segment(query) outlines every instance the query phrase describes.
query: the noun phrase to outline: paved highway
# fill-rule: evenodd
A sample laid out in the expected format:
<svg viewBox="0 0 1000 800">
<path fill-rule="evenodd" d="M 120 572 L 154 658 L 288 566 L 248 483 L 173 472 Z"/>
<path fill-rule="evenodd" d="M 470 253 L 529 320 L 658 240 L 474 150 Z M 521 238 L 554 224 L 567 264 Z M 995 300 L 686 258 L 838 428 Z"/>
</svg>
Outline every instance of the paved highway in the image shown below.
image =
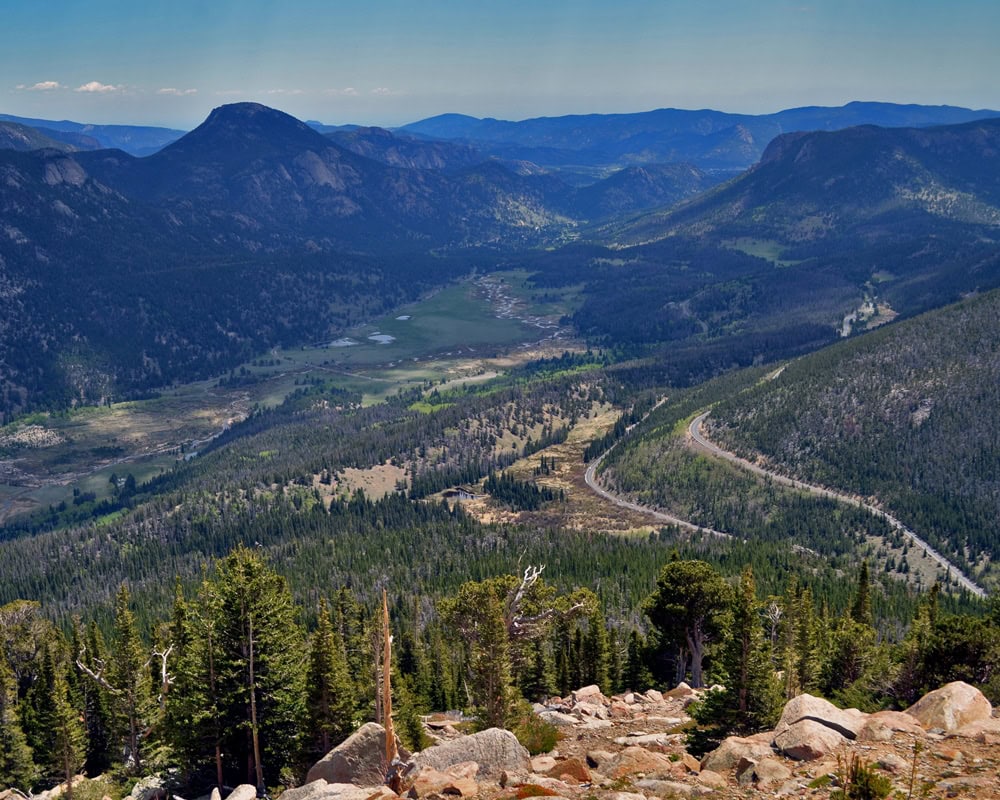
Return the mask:
<svg viewBox="0 0 1000 800">
<path fill-rule="evenodd" d="M 704 412 L 693 419 L 688 428 L 690 439 L 694 447 L 713 456 L 724 459 L 747 470 L 781 484 L 805 491 L 813 495 L 828 498 L 862 508 L 883 519 L 914 544 L 926 551 L 927 555 L 940 566 L 965 589 L 979 597 L 986 597 L 985 590 L 965 575 L 961 570 L 895 517 L 880 509 L 860 499 L 819 486 L 790 478 L 762 467 L 721 448 L 709 440 L 704 434 L 702 426 L 710 412 Z"/>
</svg>

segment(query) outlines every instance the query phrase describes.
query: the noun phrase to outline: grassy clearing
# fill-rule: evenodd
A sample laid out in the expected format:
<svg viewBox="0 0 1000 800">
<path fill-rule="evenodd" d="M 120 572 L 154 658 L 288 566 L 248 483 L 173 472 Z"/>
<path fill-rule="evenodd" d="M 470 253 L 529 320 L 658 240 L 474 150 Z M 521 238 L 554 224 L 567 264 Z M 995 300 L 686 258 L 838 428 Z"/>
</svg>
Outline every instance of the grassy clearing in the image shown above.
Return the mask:
<svg viewBox="0 0 1000 800">
<path fill-rule="evenodd" d="M 462 501 L 463 508 L 484 522 L 518 522 L 546 527 L 556 527 L 579 530 L 599 530 L 625 536 L 637 535 L 648 536 L 650 532 L 658 530 L 658 526 L 649 524 L 649 516 L 618 507 L 593 492 L 586 484 L 584 477 L 586 466 L 583 460 L 583 453 L 589 443 L 604 434 L 613 427 L 620 413 L 609 405 L 593 405 L 589 415 L 580 417 L 564 442 L 550 447 L 517 461 L 510 467 L 510 471 L 516 478 L 565 492 L 566 502 L 548 504 L 538 511 L 514 513 L 495 507 L 487 500 Z M 549 474 L 534 476 L 535 469 L 539 467 L 543 456 L 550 461 L 555 458 L 555 466 Z"/>
<path fill-rule="evenodd" d="M 517 319 L 499 319 L 493 315 L 493 310 L 472 283 L 462 283 L 447 288 L 418 303 L 403 307 L 380 319 L 348 331 L 346 336 L 359 344 L 347 347 L 325 348 L 330 359 L 340 365 L 365 366 L 380 364 L 396 364 L 403 360 L 426 359 L 436 354 L 448 356 L 474 353 L 482 349 L 495 353 L 501 348 L 530 340 L 534 334 Z M 391 336 L 394 340 L 384 344 L 368 339 L 374 335 Z"/>
<path fill-rule="evenodd" d="M 500 298 L 484 289 L 483 278 L 459 283 L 343 334 L 360 343 L 351 347 L 304 347 L 272 350 L 233 371 L 234 384 L 221 386 L 218 380 L 204 380 L 165 388 L 157 399 L 78 409 L 64 414 L 36 414 L 13 425 L 37 424 L 62 440 L 53 446 L 20 448 L 0 465 L 0 521 L 23 511 L 71 500 L 74 488 L 103 498 L 111 494 L 110 475 L 132 473 L 139 483 L 172 466 L 182 445 L 192 450 L 230 424 L 246 417 L 255 406 L 274 406 L 314 377 L 321 377 L 340 388 L 360 392 L 366 405 L 381 402 L 401 389 L 433 383 L 453 386 L 492 379 L 504 370 L 533 359 L 556 355 L 574 346 L 566 340 L 538 342 L 551 334 L 526 315 L 529 301 L 533 312 L 548 311 L 556 320 L 575 303 L 572 292 L 565 298 L 539 292 L 526 284 L 527 272 L 514 271 L 495 276 L 504 288 Z M 366 337 L 379 333 L 395 337 L 391 343 L 380 344 Z"/>
<path fill-rule="evenodd" d="M 742 252 L 748 255 L 764 259 L 779 267 L 788 267 L 801 263 L 796 260 L 787 260 L 780 257 L 784 249 L 778 242 L 767 240 L 761 240 L 745 237 L 741 237 L 725 243 L 728 248 Z"/>
</svg>

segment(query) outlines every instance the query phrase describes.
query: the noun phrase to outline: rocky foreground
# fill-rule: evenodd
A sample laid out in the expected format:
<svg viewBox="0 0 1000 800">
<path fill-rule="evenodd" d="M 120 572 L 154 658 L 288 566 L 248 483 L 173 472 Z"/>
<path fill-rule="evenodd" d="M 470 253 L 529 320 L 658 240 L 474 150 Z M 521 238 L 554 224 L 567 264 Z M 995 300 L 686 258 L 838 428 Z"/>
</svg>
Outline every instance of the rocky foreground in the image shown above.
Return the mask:
<svg viewBox="0 0 1000 800">
<path fill-rule="evenodd" d="M 866 714 L 855 709 L 841 710 L 824 700 L 805 694 L 788 701 L 776 729 L 746 738 L 730 737 L 700 760 L 687 753 L 681 728 L 691 720 L 684 710 L 701 694 L 683 684 L 665 694 L 654 690 L 605 698 L 593 685 L 534 708 L 539 717 L 558 726 L 563 734 L 556 750 L 531 758 L 510 732 L 494 729 L 471 735 L 460 735 L 447 717 L 432 717 L 426 722 L 439 743 L 409 758 L 399 793 L 411 798 L 472 797 L 496 798 L 559 797 L 583 800 L 633 800 L 711 795 L 715 797 L 790 796 L 824 797 L 844 780 L 845 767 L 855 755 L 890 780 L 901 796 L 1000 798 L 1000 722 L 987 699 L 975 688 L 957 681 L 928 694 L 907 711 Z M 311 768 L 306 785 L 284 793 L 285 800 L 368 800 L 398 796 L 384 785 L 384 729 L 369 723 Z"/>
<path fill-rule="evenodd" d="M 312 767 L 303 786 L 284 791 L 281 800 L 393 800 L 401 796 L 417 800 L 561 797 L 570 800 L 644 800 L 706 796 L 721 798 L 786 797 L 826 797 L 844 782 L 848 763 L 857 758 L 891 783 L 888 796 L 1000 799 L 1000 719 L 982 693 L 968 684 L 956 681 L 929 693 L 905 712 L 885 711 L 872 714 L 838 707 L 805 693 L 787 702 L 776 729 L 746 737 L 731 737 L 699 760 L 686 751 L 683 729 L 691 720 L 685 709 L 704 693 L 682 684 L 665 694 L 655 690 L 606 697 L 593 685 L 534 707 L 537 716 L 559 727 L 561 737 L 555 750 L 532 758 L 512 733 L 497 728 L 465 736 L 456 729 L 457 720 L 435 715 L 424 721 L 436 744 L 416 754 L 400 753 L 398 792 L 386 786 L 385 729 L 369 722 Z M 133 793 L 134 800 L 148 800 L 164 793 L 155 783 L 143 783 Z M 255 800 L 256 790 L 250 785 L 237 787 L 226 800 Z"/>
</svg>

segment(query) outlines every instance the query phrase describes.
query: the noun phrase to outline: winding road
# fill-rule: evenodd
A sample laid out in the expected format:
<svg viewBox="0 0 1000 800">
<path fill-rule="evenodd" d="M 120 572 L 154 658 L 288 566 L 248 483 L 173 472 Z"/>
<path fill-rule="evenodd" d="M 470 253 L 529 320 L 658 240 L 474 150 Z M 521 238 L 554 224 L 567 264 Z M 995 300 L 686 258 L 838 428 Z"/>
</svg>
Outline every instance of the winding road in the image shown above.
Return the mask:
<svg viewBox="0 0 1000 800">
<path fill-rule="evenodd" d="M 812 495 L 831 499 L 863 509 L 884 520 L 911 542 L 924 550 L 929 557 L 944 569 L 949 578 L 953 578 L 966 590 L 979 597 L 986 597 L 986 591 L 963 573 L 960 569 L 932 547 L 916 533 L 904 525 L 900 520 L 883 510 L 860 499 L 816 485 L 797 480 L 766 469 L 720 447 L 707 439 L 702 428 L 704 422 L 710 412 L 706 411 L 694 418 L 687 429 L 693 446 L 697 449 L 780 484 L 804 491 Z"/>
<path fill-rule="evenodd" d="M 615 506 L 643 514 L 665 523 L 673 525 L 692 531 L 703 533 L 722 538 L 731 538 L 729 534 L 712 529 L 699 526 L 691 522 L 657 510 L 649 508 L 616 495 L 605 489 L 597 482 L 596 470 L 608 454 L 624 440 L 639 423 L 635 423 L 626 429 L 625 435 L 588 465 L 584 474 L 584 481 L 590 489 Z M 666 401 L 665 397 L 660 400 L 642 417 L 642 422 L 661 405 Z"/>
<path fill-rule="evenodd" d="M 785 476 L 762 467 L 716 445 L 705 436 L 702 425 L 711 412 L 707 411 L 695 417 L 688 426 L 688 434 L 692 448 L 707 454 L 727 461 L 741 468 L 782 485 L 800 490 L 814 496 L 827 498 L 863 509 L 884 520 L 913 544 L 920 548 L 965 590 L 980 598 L 987 597 L 986 591 L 967 576 L 956 566 L 898 519 L 885 511 L 858 498 Z M 722 538 L 731 538 L 730 534 L 697 525 L 664 512 L 652 509 L 614 494 L 601 486 L 597 480 L 596 471 L 607 455 L 624 440 L 639 423 L 635 423 L 627 429 L 625 435 L 588 465 L 584 474 L 585 483 L 590 489 L 615 506 L 643 514 L 668 524 Z M 639 422 L 644 420 L 668 398 L 662 398 Z"/>
</svg>

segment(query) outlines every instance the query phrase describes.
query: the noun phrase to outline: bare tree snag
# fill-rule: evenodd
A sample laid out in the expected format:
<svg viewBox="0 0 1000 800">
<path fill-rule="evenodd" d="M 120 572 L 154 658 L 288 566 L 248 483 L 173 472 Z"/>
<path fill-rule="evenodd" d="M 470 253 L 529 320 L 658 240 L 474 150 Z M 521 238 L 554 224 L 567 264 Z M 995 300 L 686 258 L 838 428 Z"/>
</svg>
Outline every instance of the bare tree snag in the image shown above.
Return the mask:
<svg viewBox="0 0 1000 800">
<path fill-rule="evenodd" d="M 382 611 L 383 633 L 382 703 L 385 732 L 386 782 L 392 790 L 398 793 L 400 788 L 399 759 L 392 715 L 391 672 L 391 651 L 392 637 L 390 632 L 386 590 L 383 587 L 383 607 Z"/>
</svg>

